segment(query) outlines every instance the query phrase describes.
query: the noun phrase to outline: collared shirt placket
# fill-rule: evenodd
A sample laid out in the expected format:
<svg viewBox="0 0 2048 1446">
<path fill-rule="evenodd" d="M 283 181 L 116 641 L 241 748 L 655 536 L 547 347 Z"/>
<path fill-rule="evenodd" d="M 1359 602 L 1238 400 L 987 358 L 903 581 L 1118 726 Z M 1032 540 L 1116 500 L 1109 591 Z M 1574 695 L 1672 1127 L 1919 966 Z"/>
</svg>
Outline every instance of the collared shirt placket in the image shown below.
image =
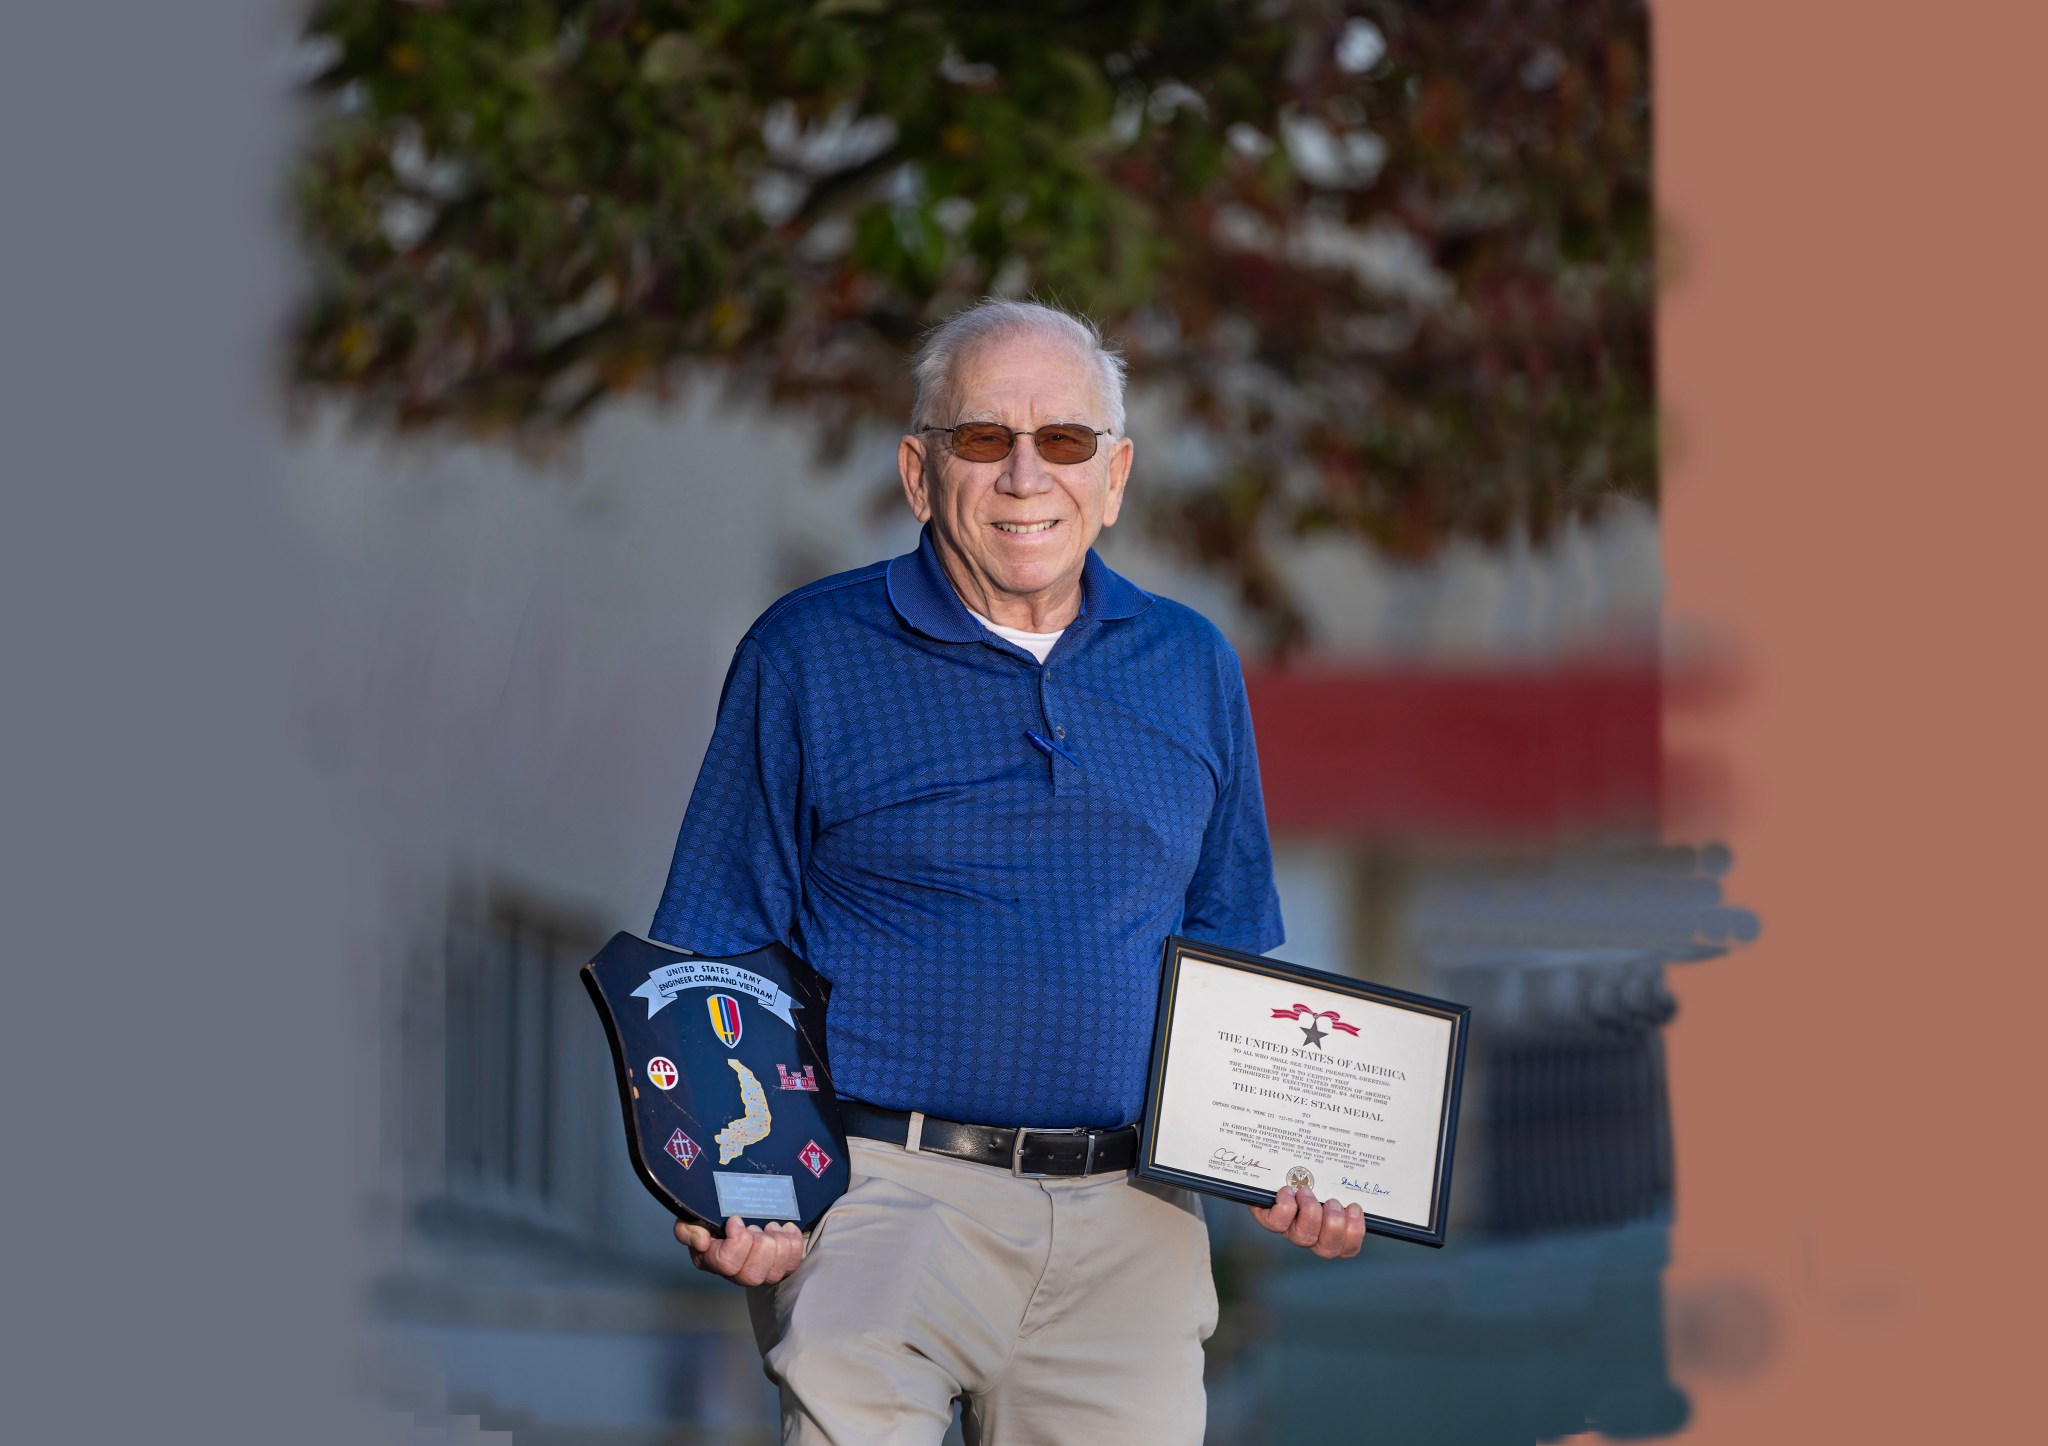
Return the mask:
<svg viewBox="0 0 2048 1446">
<path fill-rule="evenodd" d="M 1042 730 L 1028 730 L 1027 738 L 1047 759 L 1049 789 L 1056 798 L 1062 791 L 1062 770 L 1076 770 L 1083 766 L 1069 740 L 1066 713 L 1055 680 L 1057 675 L 1063 675 L 1078 643 L 1075 634 L 1089 624 L 1085 613 L 1071 624 L 1043 665 L 1032 663 L 1038 672 L 1037 687 Z M 1067 775 L 1069 788 L 1079 781 L 1071 771 Z"/>
</svg>

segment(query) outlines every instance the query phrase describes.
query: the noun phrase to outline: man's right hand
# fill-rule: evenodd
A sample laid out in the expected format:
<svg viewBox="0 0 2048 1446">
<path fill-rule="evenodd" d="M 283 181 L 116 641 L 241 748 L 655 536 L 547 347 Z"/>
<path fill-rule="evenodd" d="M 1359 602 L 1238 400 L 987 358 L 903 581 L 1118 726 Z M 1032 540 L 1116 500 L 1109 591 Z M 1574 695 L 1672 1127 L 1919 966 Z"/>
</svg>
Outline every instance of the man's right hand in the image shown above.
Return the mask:
<svg viewBox="0 0 2048 1446">
<path fill-rule="evenodd" d="M 773 1284 L 790 1274 L 802 1260 L 805 1236 L 796 1224 L 776 1222 L 763 1227 L 745 1225 L 739 1216 L 727 1219 L 722 1240 L 704 1226 L 678 1220 L 673 1230 L 678 1241 L 688 1248 L 695 1267 L 746 1286 Z"/>
</svg>

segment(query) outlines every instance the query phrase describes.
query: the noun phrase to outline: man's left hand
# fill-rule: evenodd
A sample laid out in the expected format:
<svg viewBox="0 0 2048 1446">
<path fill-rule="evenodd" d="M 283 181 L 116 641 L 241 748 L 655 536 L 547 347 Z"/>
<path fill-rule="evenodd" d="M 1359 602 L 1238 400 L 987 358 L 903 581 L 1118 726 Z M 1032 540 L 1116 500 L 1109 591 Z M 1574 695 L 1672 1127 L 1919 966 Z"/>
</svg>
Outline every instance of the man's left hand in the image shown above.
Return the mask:
<svg viewBox="0 0 2048 1446">
<path fill-rule="evenodd" d="M 1270 1207 L 1251 1206 L 1250 1213 L 1261 1226 L 1326 1259 L 1350 1258 L 1359 1254 L 1366 1231 L 1364 1213 L 1356 1203 L 1344 1207 L 1334 1199 L 1319 1202 L 1308 1188 L 1284 1187 L 1276 1192 L 1275 1204 Z"/>
</svg>

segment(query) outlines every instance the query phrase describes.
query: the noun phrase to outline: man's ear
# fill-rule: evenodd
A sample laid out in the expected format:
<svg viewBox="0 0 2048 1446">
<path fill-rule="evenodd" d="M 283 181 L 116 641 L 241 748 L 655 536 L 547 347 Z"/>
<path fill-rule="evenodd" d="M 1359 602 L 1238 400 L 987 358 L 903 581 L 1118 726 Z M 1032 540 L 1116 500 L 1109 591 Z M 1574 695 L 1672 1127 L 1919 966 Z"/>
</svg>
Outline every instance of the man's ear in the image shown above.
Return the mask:
<svg viewBox="0 0 2048 1446">
<path fill-rule="evenodd" d="M 908 505 L 919 523 L 929 522 L 931 515 L 931 508 L 926 481 L 926 446 L 920 438 L 906 434 L 899 443 L 898 458 L 899 473 Z"/>
<path fill-rule="evenodd" d="M 1119 514 L 1134 455 L 1133 443 L 1128 437 L 1118 438 L 1110 456 L 1107 480 L 1107 491 L 1102 524 L 1105 528 L 1114 524 Z"/>
</svg>

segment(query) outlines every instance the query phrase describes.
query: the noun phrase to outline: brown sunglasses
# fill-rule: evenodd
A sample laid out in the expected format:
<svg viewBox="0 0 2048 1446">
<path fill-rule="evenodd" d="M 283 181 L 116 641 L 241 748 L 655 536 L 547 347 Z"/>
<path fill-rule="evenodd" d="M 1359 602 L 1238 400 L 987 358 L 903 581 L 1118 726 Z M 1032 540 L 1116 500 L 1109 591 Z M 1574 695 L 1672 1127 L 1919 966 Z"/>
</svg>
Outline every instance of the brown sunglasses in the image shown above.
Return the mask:
<svg viewBox="0 0 2048 1446">
<path fill-rule="evenodd" d="M 925 426 L 919 432 L 943 432 L 949 434 L 949 450 L 959 458 L 974 462 L 994 462 L 1008 457 L 1013 450 L 1016 437 L 1024 434 L 996 423 L 972 422 L 949 427 Z M 1098 436 L 1111 434 L 1106 430 L 1093 430 L 1077 424 L 1052 424 L 1029 431 L 1040 458 L 1047 463 L 1068 465 L 1089 460 L 1098 450 Z"/>
</svg>

